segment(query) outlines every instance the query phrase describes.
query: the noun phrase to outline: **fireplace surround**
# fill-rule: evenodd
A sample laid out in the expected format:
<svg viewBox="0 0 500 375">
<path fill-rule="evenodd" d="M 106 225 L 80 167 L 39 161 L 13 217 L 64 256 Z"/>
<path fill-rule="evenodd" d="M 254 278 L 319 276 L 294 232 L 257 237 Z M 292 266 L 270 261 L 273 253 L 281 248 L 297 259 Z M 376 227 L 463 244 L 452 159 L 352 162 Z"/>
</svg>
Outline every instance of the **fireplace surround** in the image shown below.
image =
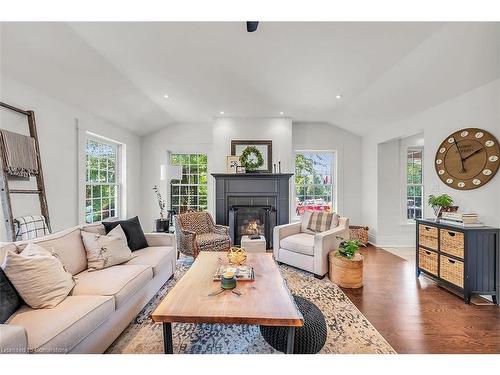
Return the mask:
<svg viewBox="0 0 500 375">
<path fill-rule="evenodd" d="M 249 173 L 245 174 L 223 174 L 213 173 L 216 183 L 216 198 L 215 213 L 216 223 L 229 226 L 231 238 L 234 244 L 240 244 L 241 238 L 249 230 L 248 225 L 256 226 L 257 231 L 266 237 L 267 248 L 272 248 L 272 234 L 274 226 L 289 223 L 289 179 L 294 174 L 270 174 L 266 173 L 258 174 Z"/>
</svg>

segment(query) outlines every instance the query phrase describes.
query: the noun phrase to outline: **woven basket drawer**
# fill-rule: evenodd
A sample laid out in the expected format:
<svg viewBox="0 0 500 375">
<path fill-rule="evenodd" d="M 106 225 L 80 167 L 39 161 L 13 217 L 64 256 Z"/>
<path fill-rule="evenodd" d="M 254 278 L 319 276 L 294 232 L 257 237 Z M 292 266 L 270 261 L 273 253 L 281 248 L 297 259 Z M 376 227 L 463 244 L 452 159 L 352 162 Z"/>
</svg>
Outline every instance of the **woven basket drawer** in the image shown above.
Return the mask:
<svg viewBox="0 0 500 375">
<path fill-rule="evenodd" d="M 436 250 L 438 249 L 438 228 L 430 226 L 419 224 L 419 245 L 427 247 Z"/>
<path fill-rule="evenodd" d="M 421 248 L 419 248 L 419 268 L 420 268 L 428 272 L 437 276 L 438 274 L 438 254 L 435 252 L 431 251 Z"/>
<path fill-rule="evenodd" d="M 440 277 L 445 280 L 459 287 L 463 288 L 464 280 L 464 265 L 462 261 L 452 259 L 441 254 L 440 261 Z"/>
<path fill-rule="evenodd" d="M 440 251 L 464 259 L 464 234 L 461 232 L 454 231 L 446 229 L 440 229 Z"/>
</svg>

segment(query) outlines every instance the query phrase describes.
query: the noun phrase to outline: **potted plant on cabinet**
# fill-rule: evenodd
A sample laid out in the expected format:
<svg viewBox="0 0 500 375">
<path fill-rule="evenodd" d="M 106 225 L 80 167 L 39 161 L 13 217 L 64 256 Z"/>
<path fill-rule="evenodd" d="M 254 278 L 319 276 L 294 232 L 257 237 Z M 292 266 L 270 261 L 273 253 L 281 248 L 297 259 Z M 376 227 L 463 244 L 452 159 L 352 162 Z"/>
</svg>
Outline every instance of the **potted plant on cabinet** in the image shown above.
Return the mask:
<svg viewBox="0 0 500 375">
<path fill-rule="evenodd" d="M 169 219 L 164 217 L 165 209 L 165 201 L 164 201 L 157 185 L 153 186 L 153 190 L 155 193 L 157 198 L 160 211 L 160 219 L 156 219 L 155 222 L 155 228 L 156 232 L 168 232 L 169 230 Z"/>
<path fill-rule="evenodd" d="M 443 212 L 455 212 L 458 210 L 458 206 L 453 206 L 453 199 L 447 194 L 443 194 L 436 196 L 431 194 L 428 199 L 428 203 L 433 209 L 436 216 L 436 221 L 440 221 L 439 220 Z"/>
<path fill-rule="evenodd" d="M 355 239 L 353 240 L 345 240 L 339 237 L 342 241 L 339 246 L 338 250 L 331 252 L 329 256 L 330 267 L 329 268 L 329 277 L 332 282 L 342 287 L 349 288 L 359 288 L 363 286 L 363 257 L 359 252 L 360 241 Z"/>
</svg>

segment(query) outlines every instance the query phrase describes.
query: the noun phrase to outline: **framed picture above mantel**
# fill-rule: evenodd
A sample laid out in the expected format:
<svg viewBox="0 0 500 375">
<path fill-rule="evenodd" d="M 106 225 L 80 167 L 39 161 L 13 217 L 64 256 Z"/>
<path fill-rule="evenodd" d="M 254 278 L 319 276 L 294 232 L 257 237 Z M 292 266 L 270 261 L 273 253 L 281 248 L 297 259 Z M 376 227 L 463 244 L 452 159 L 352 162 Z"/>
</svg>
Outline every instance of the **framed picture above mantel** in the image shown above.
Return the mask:
<svg viewBox="0 0 500 375">
<path fill-rule="evenodd" d="M 272 173 L 272 140 L 231 140 L 231 155 L 240 157 L 240 165 L 244 167 L 247 173 Z"/>
</svg>

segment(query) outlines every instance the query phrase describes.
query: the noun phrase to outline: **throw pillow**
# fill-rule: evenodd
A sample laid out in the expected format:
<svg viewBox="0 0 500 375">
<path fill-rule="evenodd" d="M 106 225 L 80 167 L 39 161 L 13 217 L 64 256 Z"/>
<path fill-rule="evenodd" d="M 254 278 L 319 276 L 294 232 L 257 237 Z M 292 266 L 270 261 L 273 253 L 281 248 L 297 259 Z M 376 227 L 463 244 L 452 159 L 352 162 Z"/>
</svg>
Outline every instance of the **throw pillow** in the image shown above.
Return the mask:
<svg viewBox="0 0 500 375">
<path fill-rule="evenodd" d="M 99 270 L 126 262 L 132 258 L 132 252 L 128 246 L 126 237 L 121 225 L 118 225 L 106 235 L 82 231 L 81 234 L 86 251 L 89 271 Z"/>
<path fill-rule="evenodd" d="M 36 244 L 31 243 L 19 254 L 9 251 L 2 266 L 3 270 L 14 287 L 18 292 L 24 301 L 32 308 L 52 308 L 56 306 L 66 298 L 73 288 L 75 284 L 72 275 L 65 270 L 60 260 L 52 253 Z"/>
<path fill-rule="evenodd" d="M 14 312 L 21 306 L 23 302 L 20 296 L 14 287 L 5 274 L 2 268 L 0 268 L 0 324 L 5 323 Z"/>
<path fill-rule="evenodd" d="M 128 245 L 131 251 L 133 251 L 148 247 L 148 244 L 141 226 L 137 216 L 127 220 L 116 221 L 110 222 L 102 222 L 105 228 L 107 234 L 108 233 L 117 226 L 120 225 L 125 233 L 127 240 Z"/>
<path fill-rule="evenodd" d="M 332 229 L 332 223 L 334 220 L 334 216 L 336 216 L 337 226 L 338 224 L 338 215 L 333 213 L 321 212 L 313 212 L 310 217 L 307 229 L 313 231 L 311 232 L 320 233 Z"/>
</svg>

